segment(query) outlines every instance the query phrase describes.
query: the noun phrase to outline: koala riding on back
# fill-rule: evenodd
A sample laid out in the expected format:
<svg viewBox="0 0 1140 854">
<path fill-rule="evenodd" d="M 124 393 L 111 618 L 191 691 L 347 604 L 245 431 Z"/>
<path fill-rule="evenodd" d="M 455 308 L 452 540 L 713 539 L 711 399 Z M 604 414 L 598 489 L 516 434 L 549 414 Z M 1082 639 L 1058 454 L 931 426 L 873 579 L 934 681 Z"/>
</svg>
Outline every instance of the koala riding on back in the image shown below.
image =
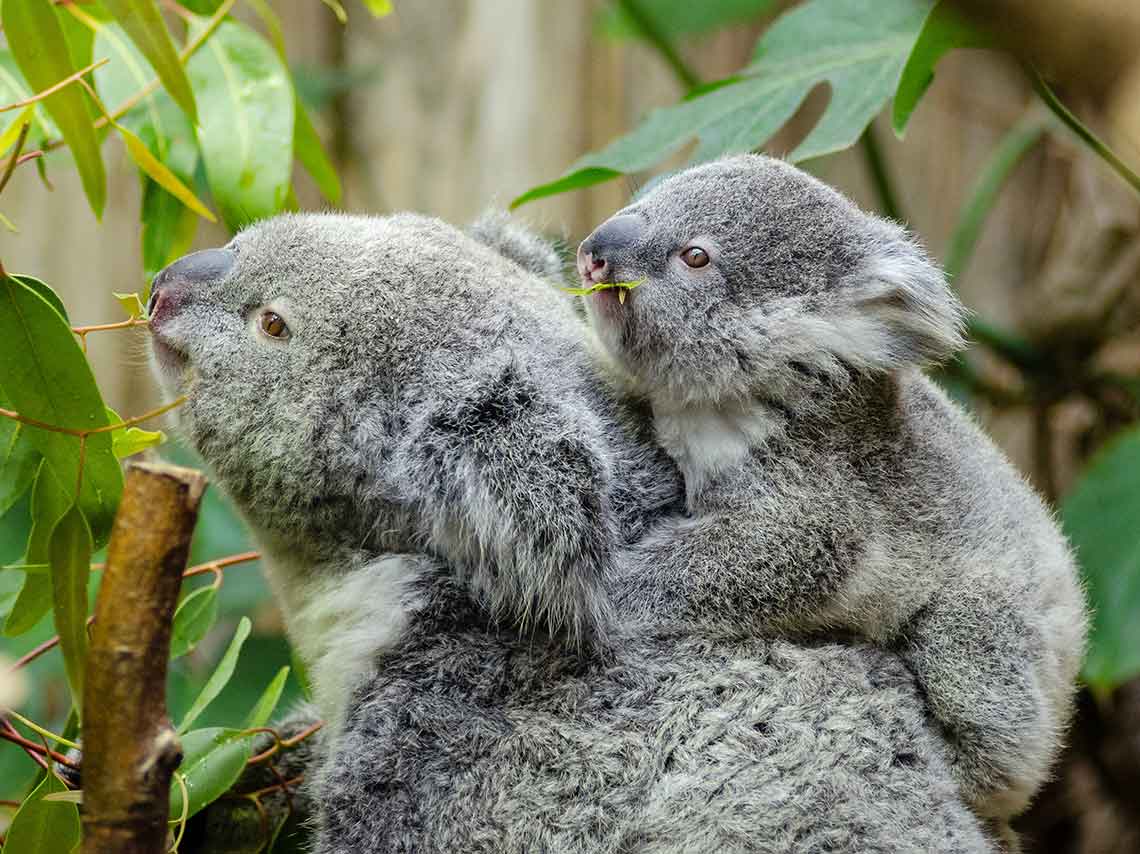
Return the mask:
<svg viewBox="0 0 1140 854">
<path fill-rule="evenodd" d="M 865 213 L 832 189 L 782 161 L 750 154 L 703 165 L 667 179 L 596 229 L 579 248 L 579 270 L 587 284 L 642 282 L 624 295 L 607 288 L 587 296 L 587 313 L 607 351 L 651 404 L 657 437 L 684 474 L 689 516 L 671 520 L 627 553 L 629 588 L 617 601 L 644 614 L 699 622 L 721 620 L 727 632 L 850 630 L 904 655 L 953 747 L 953 768 L 965 795 L 982 814 L 1001 820 L 1019 812 L 1045 779 L 1070 716 L 1087 621 L 1071 553 L 1047 509 L 981 430 L 920 371 L 960 349 L 963 312 L 940 271 L 898 225 Z"/>
</svg>

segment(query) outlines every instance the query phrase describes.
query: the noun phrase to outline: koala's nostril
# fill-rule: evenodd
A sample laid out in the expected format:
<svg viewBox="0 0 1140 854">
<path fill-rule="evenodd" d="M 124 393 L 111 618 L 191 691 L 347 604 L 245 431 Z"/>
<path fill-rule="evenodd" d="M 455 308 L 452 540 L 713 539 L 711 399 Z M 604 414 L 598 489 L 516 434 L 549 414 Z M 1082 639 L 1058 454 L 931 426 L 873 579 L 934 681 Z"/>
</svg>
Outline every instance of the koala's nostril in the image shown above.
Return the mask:
<svg viewBox="0 0 1140 854">
<path fill-rule="evenodd" d="M 596 270 L 605 266 L 607 262 L 603 259 L 595 256 L 591 253 L 587 253 L 586 256 L 588 266 L 592 270 Z"/>
</svg>

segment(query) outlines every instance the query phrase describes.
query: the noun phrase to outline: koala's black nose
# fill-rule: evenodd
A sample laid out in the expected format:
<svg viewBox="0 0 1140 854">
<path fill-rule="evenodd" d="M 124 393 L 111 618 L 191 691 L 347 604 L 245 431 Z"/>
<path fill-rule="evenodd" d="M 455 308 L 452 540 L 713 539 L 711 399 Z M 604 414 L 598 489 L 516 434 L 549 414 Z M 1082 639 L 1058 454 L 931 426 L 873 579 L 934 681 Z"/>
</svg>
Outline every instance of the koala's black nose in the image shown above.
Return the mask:
<svg viewBox="0 0 1140 854">
<path fill-rule="evenodd" d="M 228 249 L 210 249 L 192 253 L 174 262 L 158 273 L 153 281 L 148 306 L 148 314 L 153 315 L 162 292 L 185 291 L 197 285 L 216 280 L 226 275 L 232 268 L 236 260 L 235 252 Z"/>
<path fill-rule="evenodd" d="M 631 214 L 626 214 L 613 217 L 600 225 L 596 230 L 583 241 L 578 250 L 579 269 L 583 276 L 600 282 L 611 272 L 614 265 L 623 253 L 637 245 L 643 237 L 645 230 L 645 223 L 641 217 Z"/>
</svg>

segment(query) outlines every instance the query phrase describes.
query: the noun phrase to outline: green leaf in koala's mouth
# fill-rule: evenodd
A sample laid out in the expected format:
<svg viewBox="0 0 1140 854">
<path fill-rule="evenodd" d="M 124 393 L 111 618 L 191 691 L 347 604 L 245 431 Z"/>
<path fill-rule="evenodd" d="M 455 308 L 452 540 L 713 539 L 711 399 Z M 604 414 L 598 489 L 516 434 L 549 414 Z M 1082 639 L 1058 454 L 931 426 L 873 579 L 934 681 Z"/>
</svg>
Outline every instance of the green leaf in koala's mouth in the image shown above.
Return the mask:
<svg viewBox="0 0 1140 854">
<path fill-rule="evenodd" d="M 611 289 L 619 289 L 619 301 L 624 304 L 626 292 L 646 283 L 646 278 L 632 282 L 607 282 L 599 283 L 590 287 L 561 287 L 560 290 L 573 295 L 585 296 L 600 291 Z"/>
</svg>

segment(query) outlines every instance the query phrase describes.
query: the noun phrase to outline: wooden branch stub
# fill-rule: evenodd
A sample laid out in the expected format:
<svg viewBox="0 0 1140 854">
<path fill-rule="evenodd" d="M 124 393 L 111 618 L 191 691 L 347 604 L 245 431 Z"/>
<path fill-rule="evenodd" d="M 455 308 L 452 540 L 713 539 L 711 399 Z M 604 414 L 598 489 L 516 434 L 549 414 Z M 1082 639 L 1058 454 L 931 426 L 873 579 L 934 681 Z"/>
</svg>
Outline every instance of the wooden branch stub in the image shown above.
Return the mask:
<svg viewBox="0 0 1140 854">
<path fill-rule="evenodd" d="M 181 746 L 166 711 L 165 690 L 172 620 L 206 478 L 197 471 L 168 465 L 135 463 L 128 469 L 123 494 L 114 522 L 96 608 L 85 681 L 82 761 L 84 854 L 160 854 L 166 848 L 170 777 L 181 759 Z"/>
</svg>

